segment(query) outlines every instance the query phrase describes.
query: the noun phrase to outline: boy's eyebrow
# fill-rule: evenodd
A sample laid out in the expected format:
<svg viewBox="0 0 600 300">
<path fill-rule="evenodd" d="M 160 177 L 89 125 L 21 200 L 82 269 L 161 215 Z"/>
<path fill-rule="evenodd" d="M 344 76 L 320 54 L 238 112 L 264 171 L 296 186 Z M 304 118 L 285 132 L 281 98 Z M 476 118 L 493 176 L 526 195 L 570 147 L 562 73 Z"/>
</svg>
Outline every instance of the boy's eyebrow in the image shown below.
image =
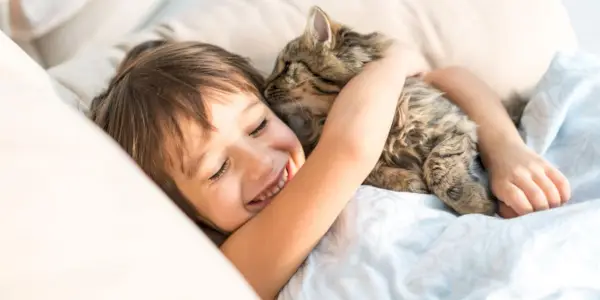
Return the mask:
<svg viewBox="0 0 600 300">
<path fill-rule="evenodd" d="M 250 103 L 242 110 L 239 116 L 238 123 L 239 124 L 244 124 L 246 121 L 247 123 L 247 118 L 241 117 L 248 114 L 251 112 L 251 111 L 262 103 L 260 100 L 258 100 Z"/>
<path fill-rule="evenodd" d="M 261 101 L 257 100 L 258 101 L 254 101 L 246 106 L 243 111 L 244 112 L 246 112 L 250 110 L 254 107 L 261 103 Z"/>
<path fill-rule="evenodd" d="M 192 159 L 187 160 L 183 167 L 184 169 L 184 173 L 188 179 L 191 179 L 196 174 L 201 163 L 204 159 L 205 157 L 205 153 L 202 153 L 201 155 L 190 158 Z"/>
</svg>

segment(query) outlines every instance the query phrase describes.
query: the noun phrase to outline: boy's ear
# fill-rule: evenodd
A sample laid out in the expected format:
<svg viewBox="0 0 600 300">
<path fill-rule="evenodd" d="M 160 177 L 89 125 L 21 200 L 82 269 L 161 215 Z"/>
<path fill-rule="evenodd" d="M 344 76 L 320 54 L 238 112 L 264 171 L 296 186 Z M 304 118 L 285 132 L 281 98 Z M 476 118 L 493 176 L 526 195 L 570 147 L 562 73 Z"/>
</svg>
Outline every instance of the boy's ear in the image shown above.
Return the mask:
<svg viewBox="0 0 600 300">
<path fill-rule="evenodd" d="M 322 44 L 327 47 L 333 47 L 335 38 L 334 36 L 337 32 L 339 26 L 333 22 L 329 17 L 322 9 L 317 6 L 312 6 L 309 12 L 308 18 L 304 34 L 306 39 L 311 45 L 315 46 L 319 44 Z"/>
</svg>

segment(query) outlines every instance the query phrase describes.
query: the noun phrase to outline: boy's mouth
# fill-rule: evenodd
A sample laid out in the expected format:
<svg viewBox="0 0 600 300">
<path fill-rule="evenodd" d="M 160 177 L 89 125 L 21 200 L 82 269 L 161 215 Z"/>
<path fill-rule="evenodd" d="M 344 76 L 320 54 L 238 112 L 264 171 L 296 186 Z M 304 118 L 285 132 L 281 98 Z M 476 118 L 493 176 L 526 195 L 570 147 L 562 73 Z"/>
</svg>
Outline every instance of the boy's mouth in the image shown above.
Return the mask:
<svg viewBox="0 0 600 300">
<path fill-rule="evenodd" d="M 263 209 L 271 200 L 274 196 L 278 194 L 285 185 L 291 178 L 290 173 L 290 163 L 288 162 L 275 179 L 253 200 L 248 203 L 249 207 Z"/>
</svg>

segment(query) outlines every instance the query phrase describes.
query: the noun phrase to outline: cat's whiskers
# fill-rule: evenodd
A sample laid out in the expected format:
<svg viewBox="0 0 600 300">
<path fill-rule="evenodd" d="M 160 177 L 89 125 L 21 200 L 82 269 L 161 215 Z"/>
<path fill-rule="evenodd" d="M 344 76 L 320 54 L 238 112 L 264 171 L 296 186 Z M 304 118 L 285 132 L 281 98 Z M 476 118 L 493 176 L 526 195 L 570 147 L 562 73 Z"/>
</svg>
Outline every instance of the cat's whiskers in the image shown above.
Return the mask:
<svg viewBox="0 0 600 300">
<path fill-rule="evenodd" d="M 286 92 L 282 90 L 278 90 L 274 91 L 270 91 L 268 94 L 268 98 L 278 98 L 286 94 Z"/>
</svg>

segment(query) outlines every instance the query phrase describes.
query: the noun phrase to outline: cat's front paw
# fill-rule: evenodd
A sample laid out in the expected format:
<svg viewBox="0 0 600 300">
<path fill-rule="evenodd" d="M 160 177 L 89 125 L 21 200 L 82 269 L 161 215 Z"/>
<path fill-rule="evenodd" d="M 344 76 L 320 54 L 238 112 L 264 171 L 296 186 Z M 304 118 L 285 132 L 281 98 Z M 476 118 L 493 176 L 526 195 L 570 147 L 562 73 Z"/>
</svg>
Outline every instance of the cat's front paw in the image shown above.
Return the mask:
<svg viewBox="0 0 600 300">
<path fill-rule="evenodd" d="M 484 185 L 476 182 L 468 182 L 459 187 L 455 187 L 448 192 L 448 195 L 455 200 L 452 204 L 448 203 L 456 212 L 462 215 L 467 214 L 482 214 L 492 216 L 496 214 L 498 205 L 496 200 L 491 198 L 488 189 L 486 189 Z"/>
</svg>

